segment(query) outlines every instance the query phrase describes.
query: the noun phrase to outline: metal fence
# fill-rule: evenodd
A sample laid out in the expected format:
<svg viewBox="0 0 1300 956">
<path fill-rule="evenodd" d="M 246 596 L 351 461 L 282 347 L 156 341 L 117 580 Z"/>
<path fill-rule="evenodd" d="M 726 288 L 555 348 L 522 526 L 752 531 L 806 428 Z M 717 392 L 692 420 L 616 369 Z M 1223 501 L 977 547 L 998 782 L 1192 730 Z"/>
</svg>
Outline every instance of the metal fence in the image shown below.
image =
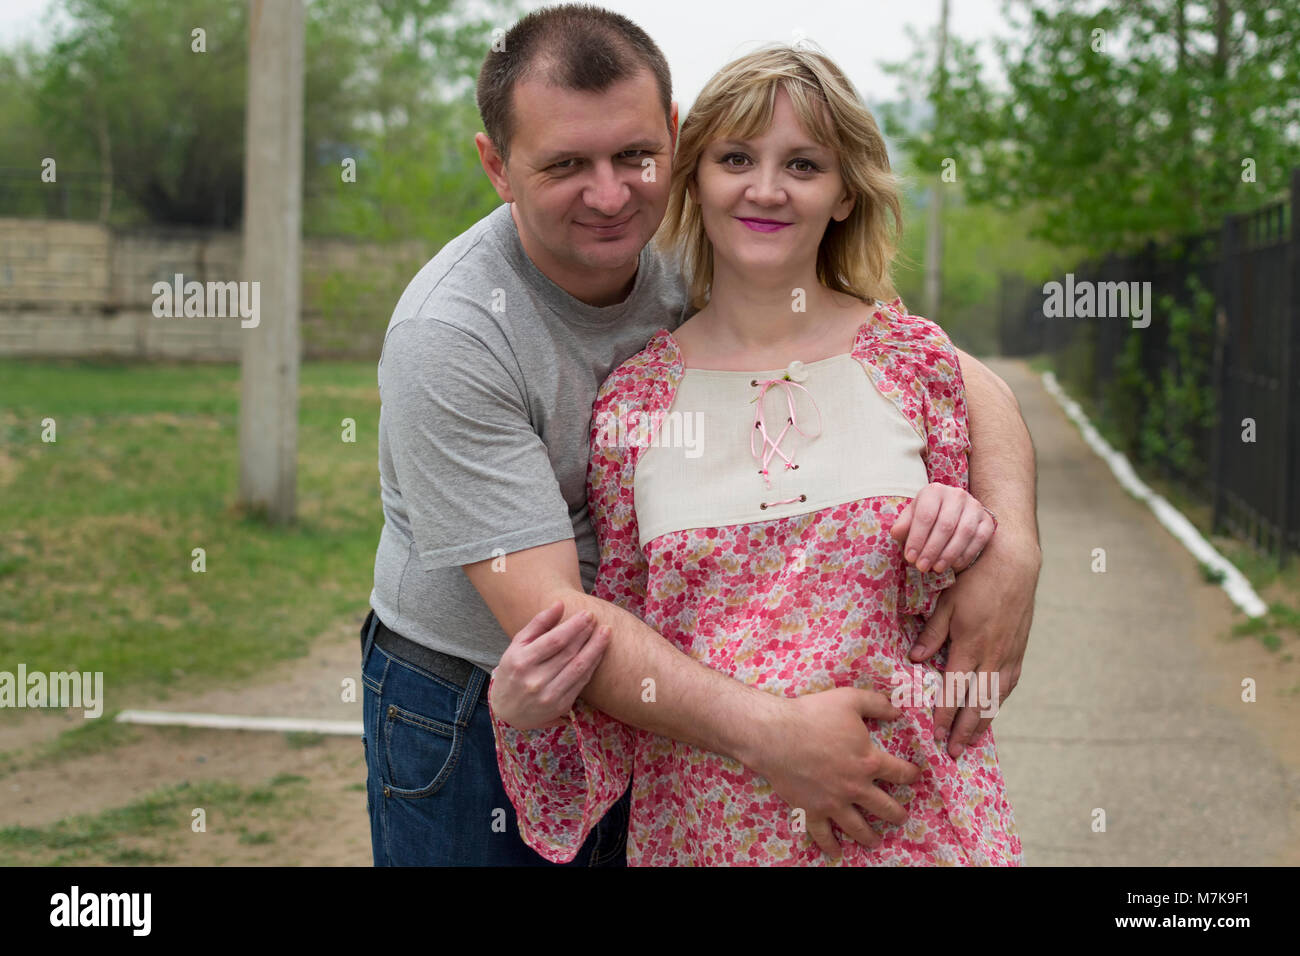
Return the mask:
<svg viewBox="0 0 1300 956">
<path fill-rule="evenodd" d="M 1300 550 L 1300 221 L 1300 168 L 1292 170 L 1289 199 L 1226 218 L 1221 228 L 1163 245 L 1149 244 L 1138 253 L 1082 263 L 1073 271 L 1073 283 L 1151 282 L 1150 325 L 1138 329 L 1126 317 L 1048 318 L 1044 286 L 1006 275 L 1001 282 L 999 336 L 1003 355 L 1049 354 L 1061 378 L 1086 395 L 1129 454 L 1213 509 L 1213 530 L 1230 532 L 1283 562 Z"/>
<path fill-rule="evenodd" d="M 0 167 L 0 216 L 77 220 L 95 220 L 99 217 L 103 195 L 102 176 L 96 172 L 57 169 L 54 183 L 42 181 L 40 167 L 23 169 Z"/>
</svg>

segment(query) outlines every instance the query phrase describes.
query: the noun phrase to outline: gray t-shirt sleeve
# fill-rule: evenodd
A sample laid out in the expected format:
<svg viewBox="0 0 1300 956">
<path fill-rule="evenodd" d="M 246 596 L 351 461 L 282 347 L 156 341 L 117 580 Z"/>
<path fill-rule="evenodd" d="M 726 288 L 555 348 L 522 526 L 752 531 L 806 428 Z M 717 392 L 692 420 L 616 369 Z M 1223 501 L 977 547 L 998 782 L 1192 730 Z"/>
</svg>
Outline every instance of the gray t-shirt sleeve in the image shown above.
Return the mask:
<svg viewBox="0 0 1300 956">
<path fill-rule="evenodd" d="M 420 316 L 397 324 L 387 335 L 381 359 L 381 439 L 387 444 L 422 568 L 427 571 L 481 561 L 495 556 L 574 537 L 572 522 L 543 442 L 534 429 L 521 389 L 498 356 L 475 335 L 436 319 Z"/>
</svg>

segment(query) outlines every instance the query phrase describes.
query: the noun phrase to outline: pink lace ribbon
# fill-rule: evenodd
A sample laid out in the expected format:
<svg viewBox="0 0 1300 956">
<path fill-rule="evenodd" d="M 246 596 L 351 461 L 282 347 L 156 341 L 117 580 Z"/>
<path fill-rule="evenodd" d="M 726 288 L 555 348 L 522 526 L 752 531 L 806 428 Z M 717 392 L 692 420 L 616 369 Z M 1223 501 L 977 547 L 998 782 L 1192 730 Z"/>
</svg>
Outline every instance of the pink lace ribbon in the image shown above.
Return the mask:
<svg viewBox="0 0 1300 956">
<path fill-rule="evenodd" d="M 763 380 L 756 402 L 755 431 L 763 438 L 763 451 L 761 455 L 755 444 L 755 434 L 751 432 L 751 452 L 761 465 L 759 471 L 767 487 L 771 487 L 769 464 L 774 454 L 785 460 L 785 469 L 797 469 L 798 465 L 780 449 L 780 443 L 791 429 L 805 437 L 816 437 L 821 434 L 822 422 L 820 410 L 812 396 L 804 386 L 785 378 Z M 789 414 L 785 425 L 774 441 L 770 436 L 766 427 L 764 400 L 767 390 L 774 385 L 780 386 L 785 392 Z M 818 415 L 817 431 L 811 435 L 801 429 L 796 420 L 797 416 L 793 388 L 804 390 Z M 805 500 L 805 495 L 763 504 L 762 507 Z M 754 379 L 754 384 L 760 384 Z"/>
</svg>

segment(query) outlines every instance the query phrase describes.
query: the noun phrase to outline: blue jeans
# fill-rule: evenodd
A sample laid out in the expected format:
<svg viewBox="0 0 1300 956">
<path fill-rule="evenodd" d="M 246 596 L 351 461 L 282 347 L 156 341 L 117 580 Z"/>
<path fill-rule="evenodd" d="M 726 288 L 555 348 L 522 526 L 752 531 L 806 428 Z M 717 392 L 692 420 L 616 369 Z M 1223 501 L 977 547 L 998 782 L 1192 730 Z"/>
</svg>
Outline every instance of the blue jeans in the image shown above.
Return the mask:
<svg viewBox="0 0 1300 956">
<path fill-rule="evenodd" d="M 371 825 L 373 859 L 375 866 L 554 866 L 521 840 L 515 811 L 501 781 L 486 694 L 479 695 L 490 675 L 476 666 L 465 688 L 389 653 L 373 643 L 372 611 L 361 628 L 364 741 L 367 770 L 367 804 Z M 564 866 L 625 866 L 630 789 L 597 825 L 574 860 Z"/>
</svg>

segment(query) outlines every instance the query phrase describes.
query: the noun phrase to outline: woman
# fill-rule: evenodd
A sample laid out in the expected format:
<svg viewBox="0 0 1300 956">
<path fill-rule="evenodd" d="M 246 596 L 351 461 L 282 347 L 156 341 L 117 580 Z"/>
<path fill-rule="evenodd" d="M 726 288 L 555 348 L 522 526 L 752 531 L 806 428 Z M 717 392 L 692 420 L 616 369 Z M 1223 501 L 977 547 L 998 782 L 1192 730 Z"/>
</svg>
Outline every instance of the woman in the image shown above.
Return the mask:
<svg viewBox="0 0 1300 956">
<path fill-rule="evenodd" d="M 603 383 L 594 411 L 588 491 L 602 556 L 594 594 L 636 614 L 695 659 L 769 693 L 794 696 L 850 685 L 889 693 L 942 670 L 943 657 L 915 666 L 907 656 L 937 598 L 992 535 L 996 522 L 966 491 L 968 441 L 962 382 L 953 345 L 937 325 L 907 313 L 888 280 L 893 251 L 889 218 L 901 226 L 896 186 L 880 131 L 841 70 L 819 53 L 785 47 L 758 51 L 729 64 L 706 85 L 681 128 L 667 216 L 659 237 L 681 255 L 698 312 L 673 333 L 663 329 Z M 520 732 L 495 718 L 501 771 L 525 840 L 550 861 L 567 861 L 632 779 L 628 865 L 830 864 L 768 782 L 735 760 L 628 726 L 580 702 L 559 726 Z M 909 813 L 905 825 L 884 823 L 878 847 L 846 842 L 840 864 L 1020 863 L 1021 848 L 989 731 L 954 762 L 935 739 L 931 703 L 921 693 L 903 698 L 903 717 L 871 726 L 878 747 L 924 769 L 914 785 L 880 784 Z M 944 561 L 923 572 L 911 567 L 889 531 L 920 495 L 934 496 L 958 523 Z"/>
</svg>

